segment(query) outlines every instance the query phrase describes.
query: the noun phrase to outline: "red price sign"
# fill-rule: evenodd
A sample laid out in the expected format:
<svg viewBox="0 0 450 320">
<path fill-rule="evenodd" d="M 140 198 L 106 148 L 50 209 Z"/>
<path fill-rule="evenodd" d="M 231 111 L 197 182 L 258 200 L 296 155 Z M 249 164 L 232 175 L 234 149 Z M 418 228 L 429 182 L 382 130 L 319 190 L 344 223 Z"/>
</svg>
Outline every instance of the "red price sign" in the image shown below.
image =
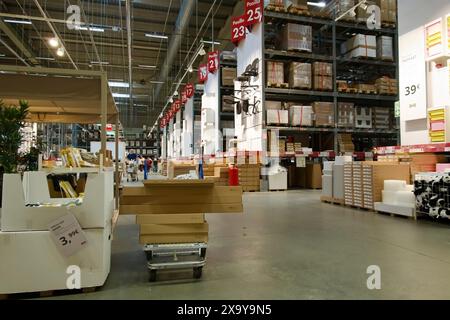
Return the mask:
<svg viewBox="0 0 450 320">
<path fill-rule="evenodd" d="M 188 99 L 193 97 L 194 95 L 194 88 L 193 84 L 187 84 L 185 87 L 186 94 Z"/>
<path fill-rule="evenodd" d="M 188 100 L 187 95 L 186 89 L 184 89 L 181 94 L 181 100 L 182 104 L 186 104 Z"/>
<path fill-rule="evenodd" d="M 109 131 L 113 131 L 113 125 L 111 124 L 107 124 L 106 127 L 106 131 L 111 132 Z"/>
<path fill-rule="evenodd" d="M 258 23 L 262 21 L 263 13 L 263 1 L 261 0 L 246 0 L 245 13 L 246 11 L 245 17 L 246 15 L 246 26 L 251 26 Z"/>
<path fill-rule="evenodd" d="M 199 66 L 199 71 L 198 69 L 199 75 L 199 81 L 202 83 L 206 82 L 208 78 L 208 66 L 205 64 L 203 64 Z"/>
<path fill-rule="evenodd" d="M 232 18 L 231 26 L 231 30 L 232 34 L 231 37 L 231 41 L 236 44 L 237 44 L 246 37 L 246 26 L 247 16 L 246 14 L 241 16 Z"/>
<path fill-rule="evenodd" d="M 219 52 L 217 51 L 213 51 L 208 54 L 208 70 L 210 73 L 214 73 L 218 70 L 219 66 Z"/>
</svg>

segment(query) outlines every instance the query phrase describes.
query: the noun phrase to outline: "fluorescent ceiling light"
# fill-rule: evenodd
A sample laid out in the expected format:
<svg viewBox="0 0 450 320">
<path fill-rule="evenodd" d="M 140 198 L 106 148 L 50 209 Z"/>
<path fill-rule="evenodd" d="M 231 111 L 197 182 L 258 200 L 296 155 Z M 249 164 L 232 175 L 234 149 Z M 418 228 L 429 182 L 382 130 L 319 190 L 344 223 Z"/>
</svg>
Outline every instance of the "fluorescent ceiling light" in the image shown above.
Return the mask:
<svg viewBox="0 0 450 320">
<path fill-rule="evenodd" d="M 55 58 L 41 57 L 36 57 L 37 60 L 44 60 L 51 61 L 55 61 Z"/>
<path fill-rule="evenodd" d="M 97 65 L 109 65 L 109 62 L 99 61 L 91 61 L 90 64 Z"/>
<path fill-rule="evenodd" d="M 322 7 L 322 8 L 326 6 L 326 3 L 324 2 L 307 2 L 307 4 L 311 6 Z"/>
<path fill-rule="evenodd" d="M 0 54 L 0 57 L 5 57 L 7 55 L 4 54 Z"/>
<path fill-rule="evenodd" d="M 121 82 L 109 81 L 108 83 L 110 87 L 125 88 L 129 88 L 129 83 Z"/>
<path fill-rule="evenodd" d="M 81 26 L 79 27 L 75 27 L 76 30 L 85 31 L 99 32 L 103 32 L 106 31 L 102 28 L 94 27 L 83 27 L 85 26 L 81 27 Z"/>
<path fill-rule="evenodd" d="M 138 65 L 139 68 L 152 69 L 156 69 L 157 67 L 153 65 Z"/>
<path fill-rule="evenodd" d="M 222 43 L 215 41 L 210 41 L 202 40 L 203 43 L 208 44 L 220 45 Z"/>
<path fill-rule="evenodd" d="M 168 39 L 168 36 L 164 35 L 156 34 L 152 34 L 146 33 L 145 36 L 147 37 L 161 39 Z"/>
<path fill-rule="evenodd" d="M 115 93 L 114 93 L 111 95 L 115 98 L 129 98 L 130 96 L 129 94 Z"/>
<path fill-rule="evenodd" d="M 58 47 L 59 45 L 59 40 L 56 38 L 50 38 L 48 41 L 49 45 L 54 48 Z"/>
<path fill-rule="evenodd" d="M 150 83 L 155 84 L 164 84 L 164 82 L 160 81 L 150 81 Z"/>
<path fill-rule="evenodd" d="M 4 19 L 3 21 L 8 23 L 19 24 L 31 25 L 32 23 L 31 21 L 27 20 L 18 20 L 8 19 Z"/>
</svg>

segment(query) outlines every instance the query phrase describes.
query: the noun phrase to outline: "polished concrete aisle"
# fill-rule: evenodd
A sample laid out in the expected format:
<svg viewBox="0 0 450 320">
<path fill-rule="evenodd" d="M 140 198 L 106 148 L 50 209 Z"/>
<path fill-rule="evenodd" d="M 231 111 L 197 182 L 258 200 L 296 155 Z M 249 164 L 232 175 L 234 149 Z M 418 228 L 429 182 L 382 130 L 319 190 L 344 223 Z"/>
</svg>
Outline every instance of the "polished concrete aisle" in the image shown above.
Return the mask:
<svg viewBox="0 0 450 320">
<path fill-rule="evenodd" d="M 320 193 L 315 191 L 293 191 L 284 193 L 251 193 L 245 195 L 245 215 L 206 215 L 210 226 L 210 240 L 203 280 L 192 280 L 189 273 L 164 275 L 159 282 L 149 284 L 145 258 L 138 241 L 138 228 L 134 223 L 133 217 L 122 217 L 114 238 L 111 274 L 103 289 L 95 293 L 69 296 L 64 298 L 111 299 L 413 299 L 450 299 L 450 225 L 424 221 L 418 222 L 325 204 L 319 201 Z M 367 268 L 374 264 L 381 268 L 381 290 L 370 291 L 367 287 Z"/>
</svg>

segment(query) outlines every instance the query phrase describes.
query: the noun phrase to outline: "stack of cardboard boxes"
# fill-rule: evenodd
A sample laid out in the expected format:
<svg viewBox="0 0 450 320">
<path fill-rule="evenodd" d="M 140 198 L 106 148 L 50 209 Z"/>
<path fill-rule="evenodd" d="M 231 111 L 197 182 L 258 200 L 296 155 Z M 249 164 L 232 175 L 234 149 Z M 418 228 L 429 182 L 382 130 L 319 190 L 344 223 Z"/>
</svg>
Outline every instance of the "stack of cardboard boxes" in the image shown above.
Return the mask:
<svg viewBox="0 0 450 320">
<path fill-rule="evenodd" d="M 391 24 L 395 25 L 397 21 L 397 0 L 376 0 L 375 3 L 380 7 L 381 11 L 381 22 L 385 24 Z"/>
<path fill-rule="evenodd" d="M 275 86 L 284 84 L 284 65 L 282 62 L 268 61 L 267 62 L 267 66 L 266 70 L 267 76 L 267 85 L 270 86 Z"/>
<path fill-rule="evenodd" d="M 292 105 L 289 109 L 289 111 L 290 125 L 294 127 L 309 127 L 313 126 L 313 107 L 311 106 L 302 106 Z"/>
<path fill-rule="evenodd" d="M 354 103 L 344 102 L 339 102 L 338 105 L 338 127 L 346 128 L 349 127 L 353 127 L 355 122 L 355 108 Z"/>
<path fill-rule="evenodd" d="M 390 129 L 391 125 L 390 120 L 390 109 L 381 107 L 374 107 L 373 110 L 373 127 L 376 129 L 386 129 L 386 130 Z"/>
<path fill-rule="evenodd" d="M 283 30 L 283 42 L 282 47 L 286 50 L 291 51 L 295 51 L 312 52 L 312 27 L 310 26 L 295 24 L 291 23 L 287 23 Z"/>
<path fill-rule="evenodd" d="M 313 105 L 313 110 L 315 118 L 315 126 L 320 127 L 330 127 L 334 126 L 334 104 L 329 102 L 314 102 Z"/>
<path fill-rule="evenodd" d="M 221 69 L 222 77 L 222 85 L 225 86 L 230 86 L 230 87 L 234 86 L 234 81 L 237 77 L 237 70 L 236 68 L 224 67 Z"/>
<path fill-rule="evenodd" d="M 392 37 L 386 36 L 379 36 L 377 39 L 377 58 L 383 60 L 388 61 L 392 61 L 394 60 L 393 39 Z"/>
<path fill-rule="evenodd" d="M 291 62 L 289 69 L 289 84 L 290 88 L 299 89 L 311 89 L 311 64 L 309 63 Z"/>
<path fill-rule="evenodd" d="M 362 107 L 358 106 L 357 108 L 356 106 L 355 124 L 355 128 L 366 129 L 370 129 L 373 127 L 372 110 L 370 107 Z"/>
<path fill-rule="evenodd" d="M 345 205 L 352 206 L 353 206 L 354 202 L 353 201 L 353 163 L 351 162 L 346 162 L 344 165 L 344 197 Z"/>
<path fill-rule="evenodd" d="M 377 58 L 377 41 L 376 36 L 360 34 L 358 34 L 353 37 L 345 42 L 341 44 L 341 54 L 345 55 L 346 58 L 357 58 L 361 57 L 366 58 Z"/>
<path fill-rule="evenodd" d="M 313 84 L 314 91 L 315 90 L 325 91 L 329 91 L 333 90 L 333 68 L 332 64 L 328 63 L 320 62 L 314 62 L 313 67 L 314 86 Z"/>
<path fill-rule="evenodd" d="M 376 80 L 376 84 L 375 84 L 378 94 L 383 95 L 397 95 L 398 93 L 398 82 L 396 79 L 392 79 L 386 76 L 385 76 Z"/>
<path fill-rule="evenodd" d="M 242 165 L 238 165 L 239 175 L 239 182 L 244 192 L 260 191 L 260 173 L 261 169 L 259 164 L 244 164 Z"/>
<path fill-rule="evenodd" d="M 352 135 L 350 134 L 338 134 L 338 144 L 339 152 L 344 153 L 352 153 L 355 151 L 355 147 L 353 142 L 352 139 Z"/>
<path fill-rule="evenodd" d="M 363 179 L 362 162 L 354 162 L 353 165 L 353 206 L 359 207 L 362 208 L 364 207 L 363 186 Z"/>
</svg>

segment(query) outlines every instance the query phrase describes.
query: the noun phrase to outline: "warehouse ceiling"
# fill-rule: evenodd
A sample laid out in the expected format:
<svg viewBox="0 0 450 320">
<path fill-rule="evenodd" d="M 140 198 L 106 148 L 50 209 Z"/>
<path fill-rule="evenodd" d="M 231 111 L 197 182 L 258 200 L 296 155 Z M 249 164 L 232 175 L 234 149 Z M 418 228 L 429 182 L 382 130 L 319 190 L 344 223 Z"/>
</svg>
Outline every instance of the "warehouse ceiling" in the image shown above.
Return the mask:
<svg viewBox="0 0 450 320">
<path fill-rule="evenodd" d="M 0 64 L 24 65 L 86 70 L 106 70 L 121 114 L 121 121 L 125 128 L 141 128 L 146 125 L 151 127 L 158 117 L 167 100 L 169 94 L 173 93 L 175 80 L 184 74 L 191 60 L 202 41 L 206 41 L 205 50 L 210 50 L 213 40 L 219 42 L 221 48 L 230 47 L 229 38 L 229 19 L 233 14 L 233 10 L 241 10 L 242 0 L 134 0 L 127 7 L 127 1 L 109 0 L 0 0 Z M 75 16 L 67 8 L 73 4 L 80 8 L 80 26 L 76 30 L 65 22 Z M 64 56 L 58 56 L 56 48 L 50 47 L 49 38 L 60 38 L 59 46 Z M 185 81 L 196 81 L 196 72 L 187 74 Z M 128 85 L 131 75 L 133 86 L 130 100 L 130 89 Z"/>
</svg>

